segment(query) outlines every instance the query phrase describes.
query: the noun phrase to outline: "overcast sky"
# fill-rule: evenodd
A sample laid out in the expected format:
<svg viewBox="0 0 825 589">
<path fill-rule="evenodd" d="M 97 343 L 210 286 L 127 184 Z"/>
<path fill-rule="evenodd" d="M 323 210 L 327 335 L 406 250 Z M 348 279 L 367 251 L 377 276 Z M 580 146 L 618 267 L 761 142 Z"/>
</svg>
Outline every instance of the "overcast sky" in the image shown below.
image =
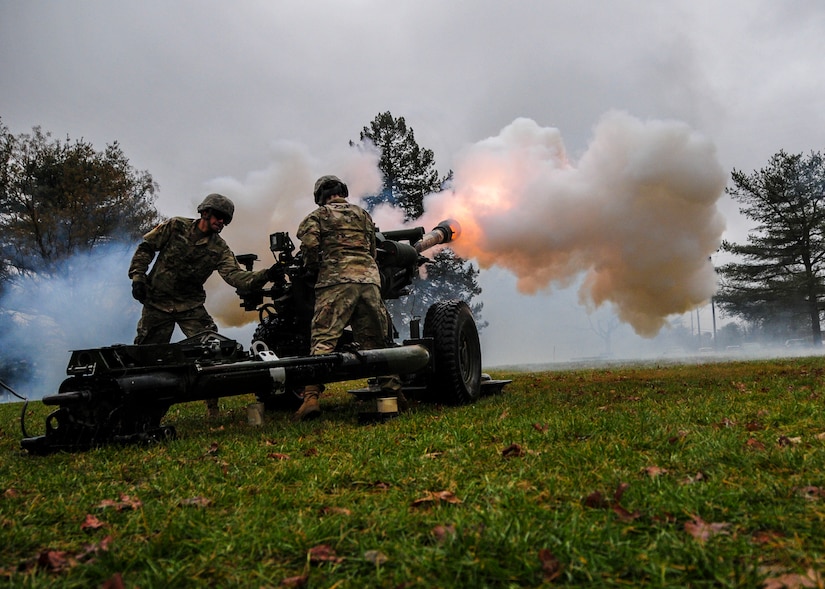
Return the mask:
<svg viewBox="0 0 825 589">
<path fill-rule="evenodd" d="M 604 114 L 619 109 L 640 120 L 679 120 L 711 142 L 728 179 L 732 168 L 757 171 L 780 149 L 802 154 L 822 150 L 825 125 L 825 5 L 821 0 L 645 0 L 561 2 L 552 0 L 461 0 L 217 1 L 211 0 L 75 1 L 1 0 L 0 15 L 0 117 L 14 135 L 37 125 L 59 137 L 84 138 L 99 148 L 117 140 L 136 169 L 148 170 L 160 185 L 158 207 L 164 215 L 192 215 L 194 206 L 221 177 L 247 184 L 256 173 L 269 167 L 287 141 L 305 153 L 313 174 L 331 172 L 352 139 L 383 110 L 405 118 L 422 146 L 433 150 L 441 174 L 454 167 L 457 154 L 524 117 L 559 132 L 572 162 L 585 153 Z M 492 268 L 483 278 L 486 319 L 491 322 L 482 339 L 489 362 L 539 361 L 598 354 L 600 346 L 574 290 L 529 296 L 518 295 L 509 271 Z M 748 225 L 724 197 L 717 204 L 727 223 L 726 237 L 742 240 Z M 242 229 L 233 224 L 224 234 L 230 245 Z"/>
</svg>

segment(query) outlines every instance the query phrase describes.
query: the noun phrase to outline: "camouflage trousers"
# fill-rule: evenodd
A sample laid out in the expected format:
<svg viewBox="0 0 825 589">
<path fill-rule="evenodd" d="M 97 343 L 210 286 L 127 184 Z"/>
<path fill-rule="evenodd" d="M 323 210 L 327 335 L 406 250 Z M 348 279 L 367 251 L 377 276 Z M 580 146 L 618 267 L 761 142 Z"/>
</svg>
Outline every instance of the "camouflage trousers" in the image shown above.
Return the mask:
<svg viewBox="0 0 825 589">
<path fill-rule="evenodd" d="M 137 335 L 134 341 L 135 345 L 150 344 L 165 344 L 170 342 L 176 323 L 187 338 L 205 330 L 217 331 L 217 326 L 203 305 L 187 311 L 171 313 L 157 309 L 148 305 L 144 305 L 142 314 L 137 327 Z M 210 398 L 205 401 L 209 415 L 216 415 L 218 410 L 218 398 Z"/>
<path fill-rule="evenodd" d="M 348 325 L 352 328 L 354 339 L 361 349 L 373 349 L 387 347 L 389 343 L 388 331 L 389 325 L 387 313 L 377 285 L 357 283 L 344 283 L 315 289 L 315 303 L 311 337 L 311 355 L 319 355 L 333 352 L 344 330 Z M 381 389 L 389 392 L 401 390 L 400 378 L 395 374 L 378 378 Z"/>
<path fill-rule="evenodd" d="M 204 330 L 218 331 L 214 321 L 203 305 L 187 311 L 177 312 L 166 312 L 145 304 L 137 328 L 137 335 L 134 341 L 135 345 L 148 344 L 164 344 L 170 342 L 175 326 L 178 325 L 186 337 L 190 337 Z"/>
</svg>

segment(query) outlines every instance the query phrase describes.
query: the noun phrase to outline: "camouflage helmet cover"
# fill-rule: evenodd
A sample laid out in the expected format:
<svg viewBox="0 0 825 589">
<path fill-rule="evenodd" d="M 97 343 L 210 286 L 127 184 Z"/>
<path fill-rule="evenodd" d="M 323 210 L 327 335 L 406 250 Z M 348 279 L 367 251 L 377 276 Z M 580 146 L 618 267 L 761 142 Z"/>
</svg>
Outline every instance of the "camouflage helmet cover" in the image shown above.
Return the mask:
<svg viewBox="0 0 825 589">
<path fill-rule="evenodd" d="M 229 225 L 234 215 L 234 204 L 229 198 L 217 193 L 211 193 L 205 197 L 201 204 L 197 208 L 197 213 L 202 213 L 207 210 L 212 210 L 222 214 L 226 219 L 225 223 Z"/>
<path fill-rule="evenodd" d="M 323 175 L 315 183 L 313 193 L 315 202 L 320 206 L 324 203 L 325 199 L 331 196 L 338 195 L 348 197 L 348 187 L 341 179 L 333 175 Z"/>
</svg>

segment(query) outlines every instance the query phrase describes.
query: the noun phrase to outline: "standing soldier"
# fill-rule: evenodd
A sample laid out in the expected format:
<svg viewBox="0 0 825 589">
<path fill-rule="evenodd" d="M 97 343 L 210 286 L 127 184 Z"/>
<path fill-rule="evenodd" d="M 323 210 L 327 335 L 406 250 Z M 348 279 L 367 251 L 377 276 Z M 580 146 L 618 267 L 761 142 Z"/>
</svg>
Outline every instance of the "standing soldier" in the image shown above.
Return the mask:
<svg viewBox="0 0 825 589">
<path fill-rule="evenodd" d="M 380 292 L 380 276 L 376 261 L 375 226 L 368 212 L 354 204 L 347 202 L 348 188 L 337 176 L 327 175 L 317 179 L 314 188 L 314 199 L 318 207 L 301 222 L 297 232 L 306 269 L 317 276 L 315 287 L 315 303 L 311 337 L 311 355 L 333 353 L 346 325 L 351 325 L 355 340 L 363 350 L 386 347 L 388 340 L 388 319 Z M 295 415 L 296 420 L 312 419 L 321 414 L 318 399 L 323 389 L 321 385 L 307 385 L 303 392 L 303 403 Z M 393 375 L 379 378 L 380 387 L 388 396 L 397 397 L 400 405 L 405 404 L 399 376 Z"/>
<path fill-rule="evenodd" d="M 205 330 L 217 331 L 216 325 L 204 306 L 206 295 L 203 284 L 216 269 L 225 282 L 238 289 L 252 289 L 260 287 L 267 281 L 268 270 L 248 271 L 240 267 L 233 253 L 218 233 L 233 220 L 234 206 L 230 198 L 214 193 L 208 195 L 198 207 L 199 219 L 174 217 L 160 224 L 144 236 L 131 261 L 128 274 L 132 282 L 132 296 L 143 305 L 142 315 L 138 323 L 135 344 L 169 344 L 176 323 L 187 338 Z M 209 417 L 218 414 L 218 399 L 210 399 L 206 401 Z M 158 256 L 151 270 L 148 269 L 157 252 Z"/>
</svg>

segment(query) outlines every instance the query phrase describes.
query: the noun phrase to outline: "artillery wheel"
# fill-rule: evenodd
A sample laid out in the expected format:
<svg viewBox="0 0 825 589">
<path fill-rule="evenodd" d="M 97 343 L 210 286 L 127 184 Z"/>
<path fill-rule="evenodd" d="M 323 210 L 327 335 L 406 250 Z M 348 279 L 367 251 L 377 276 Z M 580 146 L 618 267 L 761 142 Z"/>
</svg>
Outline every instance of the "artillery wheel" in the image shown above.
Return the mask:
<svg viewBox="0 0 825 589">
<path fill-rule="evenodd" d="M 428 393 L 432 400 L 453 404 L 467 404 L 475 401 L 480 397 L 481 368 L 482 362 L 478 331 L 469 306 L 464 301 L 456 300 L 440 301 L 430 307 L 425 318 L 423 333 L 424 337 L 431 337 L 434 341 L 434 372 L 429 378 Z"/>
</svg>

